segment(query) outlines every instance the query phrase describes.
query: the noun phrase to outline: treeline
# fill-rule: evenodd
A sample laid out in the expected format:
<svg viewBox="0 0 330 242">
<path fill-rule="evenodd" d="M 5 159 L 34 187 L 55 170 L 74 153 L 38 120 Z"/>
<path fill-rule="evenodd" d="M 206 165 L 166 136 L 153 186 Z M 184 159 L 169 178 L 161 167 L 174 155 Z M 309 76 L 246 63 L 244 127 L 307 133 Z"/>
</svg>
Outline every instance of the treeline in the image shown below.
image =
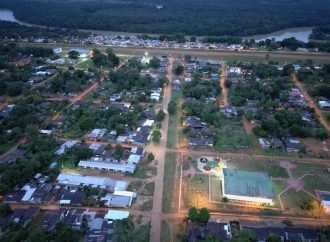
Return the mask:
<svg viewBox="0 0 330 242">
<path fill-rule="evenodd" d="M 89 36 L 89 33 L 75 30 L 71 29 L 47 28 L 35 27 L 29 27 L 21 25 L 17 23 L 10 22 L 4 21 L 0 21 L 0 38 L 5 39 L 20 39 L 26 38 L 31 40 L 39 38 L 45 38 L 45 43 L 49 39 L 55 40 L 59 40 L 77 38 L 85 38 Z"/>
<path fill-rule="evenodd" d="M 0 6 L 14 11 L 17 18 L 26 22 L 48 26 L 79 29 L 87 29 L 121 31 L 140 33 L 169 34 L 178 34 L 202 36 L 220 36 L 224 35 L 245 36 L 272 32 L 278 30 L 291 27 L 316 26 L 322 26 L 330 23 L 330 5 L 321 0 L 313 1 L 304 0 L 298 1 L 257 1 L 251 0 L 247 1 L 239 0 L 230 2 L 222 0 L 218 1 L 202 1 L 198 0 L 190 1 L 167 1 L 161 9 L 157 9 L 154 4 L 150 4 L 140 1 L 129 3 L 111 3 L 102 1 L 82 2 L 47 1 L 2 0 Z"/>
<path fill-rule="evenodd" d="M 310 34 L 310 39 L 317 40 L 325 40 L 330 41 L 330 25 L 326 25 L 328 26 L 324 26 L 318 27 L 313 29 L 311 36 Z"/>
</svg>

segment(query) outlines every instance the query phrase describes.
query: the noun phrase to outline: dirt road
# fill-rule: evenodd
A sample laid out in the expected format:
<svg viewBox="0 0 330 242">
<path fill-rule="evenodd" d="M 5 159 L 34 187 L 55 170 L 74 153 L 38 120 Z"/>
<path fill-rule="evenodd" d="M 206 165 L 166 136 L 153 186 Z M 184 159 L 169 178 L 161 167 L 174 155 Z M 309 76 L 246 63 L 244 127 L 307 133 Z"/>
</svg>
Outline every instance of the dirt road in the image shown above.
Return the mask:
<svg viewBox="0 0 330 242">
<path fill-rule="evenodd" d="M 222 61 L 221 65 L 222 69 L 220 78 L 219 82 L 220 81 L 221 92 L 220 95 L 220 107 L 224 107 L 229 105 L 228 96 L 228 89 L 225 84 L 225 82 L 227 78 L 227 66 L 225 61 Z"/>
<path fill-rule="evenodd" d="M 293 74 L 292 75 L 292 79 L 297 87 L 298 87 L 303 95 L 304 95 L 305 99 L 309 100 L 308 104 L 311 109 L 312 107 L 315 111 L 316 116 L 318 120 L 325 129 L 329 132 L 330 132 L 330 127 L 328 123 L 325 119 L 322 113 L 322 112 L 316 103 L 315 99 L 309 95 L 307 91 L 305 89 L 304 85 L 297 79 L 297 75 L 295 73 Z"/>
<path fill-rule="evenodd" d="M 158 163 L 157 175 L 155 179 L 155 187 L 153 201 L 153 209 L 151 213 L 151 226 L 150 241 L 155 242 L 160 242 L 161 226 L 161 220 L 160 218 L 162 214 L 162 202 L 163 190 L 164 170 L 166 150 L 167 139 L 169 115 L 167 114 L 162 124 L 162 138 L 160 144 L 157 146 L 153 147 L 153 150 L 148 150 L 148 152 L 152 151 L 155 155 L 155 159 L 159 162 Z M 171 98 L 171 84 L 170 84 L 164 89 L 164 96 L 163 100 L 162 105 L 163 110 L 167 110 L 168 104 Z M 167 71 L 167 77 L 170 83 L 171 83 L 173 77 L 172 75 L 173 63 L 173 58 L 169 56 L 169 61 Z"/>
</svg>

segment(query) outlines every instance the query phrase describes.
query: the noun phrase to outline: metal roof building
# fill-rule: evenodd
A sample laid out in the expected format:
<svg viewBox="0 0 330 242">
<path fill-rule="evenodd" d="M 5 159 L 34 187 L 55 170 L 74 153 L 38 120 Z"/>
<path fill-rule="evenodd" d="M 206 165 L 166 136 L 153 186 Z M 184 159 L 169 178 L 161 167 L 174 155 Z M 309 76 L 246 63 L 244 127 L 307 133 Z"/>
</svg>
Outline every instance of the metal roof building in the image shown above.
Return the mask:
<svg viewBox="0 0 330 242">
<path fill-rule="evenodd" d="M 268 174 L 260 172 L 252 172 L 235 169 L 223 168 L 223 179 L 222 186 L 223 196 L 233 200 L 238 200 L 247 202 L 266 203 L 272 204 L 274 196 L 273 184 Z"/>
<path fill-rule="evenodd" d="M 81 160 L 78 164 L 79 167 L 90 169 L 95 169 L 113 171 L 117 171 L 125 173 L 134 173 L 136 166 L 132 163 L 128 163 L 128 164 L 121 162 L 123 163 L 108 162 L 101 160 L 103 159 L 95 160 L 97 159 L 92 159 L 90 160 Z"/>
<path fill-rule="evenodd" d="M 76 174 L 68 174 L 60 173 L 56 180 L 58 184 L 65 185 L 75 185 L 73 186 L 85 185 L 94 187 L 107 188 L 113 190 L 117 187 L 117 184 L 119 181 L 111 179 L 104 177 L 88 176 L 84 176 Z M 123 187 L 123 181 L 120 181 L 120 187 Z"/>
</svg>

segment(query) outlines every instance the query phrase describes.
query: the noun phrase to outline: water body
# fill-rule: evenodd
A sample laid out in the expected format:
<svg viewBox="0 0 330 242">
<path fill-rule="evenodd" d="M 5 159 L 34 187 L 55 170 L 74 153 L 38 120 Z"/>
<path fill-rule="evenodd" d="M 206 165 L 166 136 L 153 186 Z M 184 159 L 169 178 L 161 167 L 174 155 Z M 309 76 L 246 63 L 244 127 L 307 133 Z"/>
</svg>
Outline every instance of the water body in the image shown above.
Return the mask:
<svg viewBox="0 0 330 242">
<path fill-rule="evenodd" d="M 277 41 L 281 41 L 286 38 L 295 37 L 296 39 L 304 42 L 307 43 L 310 35 L 312 32 L 313 28 L 312 27 L 309 27 L 305 28 L 294 28 L 286 29 L 272 33 L 263 35 L 258 35 L 247 37 L 244 38 L 247 39 L 255 39 L 257 42 L 262 40 L 275 38 L 274 39 Z M 14 22 L 27 26 L 34 26 L 45 27 L 43 26 L 35 25 L 20 21 L 15 18 L 13 11 L 6 9 L 0 9 L 0 20 Z M 104 33 L 109 31 L 96 31 L 90 30 L 91 32 L 95 32 L 101 34 L 101 33 L 106 34 Z M 87 30 L 82 30 L 85 31 Z"/>
<path fill-rule="evenodd" d="M 289 38 L 294 37 L 298 40 L 307 43 L 312 32 L 313 28 L 314 27 L 307 27 L 303 28 L 294 28 L 286 29 L 268 34 L 262 35 L 258 35 L 247 37 L 245 38 L 250 39 L 255 39 L 257 43 L 258 42 L 267 39 L 275 39 L 275 41 L 281 41 L 286 38 Z"/>
<path fill-rule="evenodd" d="M 17 20 L 14 15 L 13 11 L 6 9 L 0 9 L 0 20 L 11 22 L 15 22 L 21 24 L 21 25 L 30 26 L 36 26 L 31 24 L 30 24 Z"/>
</svg>

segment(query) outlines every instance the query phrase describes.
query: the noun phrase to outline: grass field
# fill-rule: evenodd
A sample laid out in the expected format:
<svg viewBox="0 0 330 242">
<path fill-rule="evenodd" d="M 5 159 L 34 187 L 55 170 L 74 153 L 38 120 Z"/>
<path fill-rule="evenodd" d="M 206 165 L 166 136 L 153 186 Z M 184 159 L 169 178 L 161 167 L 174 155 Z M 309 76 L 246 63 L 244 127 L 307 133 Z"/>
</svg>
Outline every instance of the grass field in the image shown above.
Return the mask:
<svg viewBox="0 0 330 242">
<path fill-rule="evenodd" d="M 183 197 L 186 207 L 195 207 L 197 208 L 208 207 L 209 203 L 208 199 L 209 197 L 209 176 L 207 175 L 197 175 L 195 176 L 189 180 L 188 178 L 184 179 Z"/>
<path fill-rule="evenodd" d="M 143 196 L 153 196 L 155 187 L 155 183 L 154 182 L 150 182 L 144 185 L 144 191 L 142 193 Z"/>
<path fill-rule="evenodd" d="M 169 116 L 168 132 L 167 141 L 167 147 L 170 148 L 174 148 L 176 145 L 178 137 L 178 133 L 177 129 L 179 125 L 181 114 L 181 108 L 178 107 L 177 110 L 178 111 L 174 114 Z M 180 92 L 173 92 L 172 95 L 172 100 L 174 100 L 179 104 L 182 97 L 182 93 Z"/>
<path fill-rule="evenodd" d="M 313 209 L 309 210 L 310 211 L 302 210 L 301 207 L 300 207 L 304 201 L 310 200 L 312 204 L 317 204 L 317 202 L 314 198 L 310 196 L 306 193 L 302 191 L 297 192 L 292 190 L 288 190 L 287 192 L 282 195 L 282 200 L 284 204 L 285 209 L 300 215 L 308 216 L 312 215 L 313 211 Z M 314 206 L 314 209 L 318 208 L 316 207 L 318 206 Z"/>
<path fill-rule="evenodd" d="M 162 211 L 166 213 L 173 211 L 172 207 L 172 203 L 174 203 L 173 199 L 174 195 L 174 191 L 173 191 L 175 179 L 176 179 L 175 175 L 176 165 L 176 158 L 177 158 L 176 154 L 172 153 L 167 153 L 165 157 L 165 165 L 163 187 L 162 207 Z"/>
<path fill-rule="evenodd" d="M 211 188 L 211 200 L 217 202 L 221 202 L 222 200 L 222 195 L 221 197 L 222 192 L 221 185 L 221 181 L 219 177 L 215 176 L 211 176 L 210 178 Z"/>
<path fill-rule="evenodd" d="M 248 148 L 251 144 L 253 140 L 252 136 L 246 135 L 243 127 L 226 120 L 223 121 L 227 123 L 223 125 L 222 126 L 217 133 L 216 140 L 216 149 L 220 151 L 226 150 L 230 150 L 240 148 Z"/>
<path fill-rule="evenodd" d="M 307 173 L 313 173 L 318 174 L 316 173 L 321 173 L 325 172 L 327 167 L 323 165 L 319 164 L 311 163 L 296 163 L 296 168 L 292 170 L 292 173 L 294 177 L 298 178 Z"/>
<path fill-rule="evenodd" d="M 322 174 L 313 175 L 309 176 L 305 176 L 303 179 L 304 184 L 304 188 L 308 191 L 312 193 L 314 193 L 315 190 L 323 190 L 328 191 L 330 187 L 330 178 L 329 174 L 324 173 Z"/>
<path fill-rule="evenodd" d="M 286 188 L 286 185 L 282 182 L 284 181 L 273 181 L 273 186 L 275 195 L 274 202 L 274 206 L 280 208 L 280 203 L 278 197 L 276 196 Z"/>
<path fill-rule="evenodd" d="M 161 232 L 160 241 L 163 242 L 167 242 L 171 241 L 172 237 L 171 239 L 171 233 L 169 225 L 167 221 L 166 220 L 162 220 L 161 223 Z"/>
</svg>

